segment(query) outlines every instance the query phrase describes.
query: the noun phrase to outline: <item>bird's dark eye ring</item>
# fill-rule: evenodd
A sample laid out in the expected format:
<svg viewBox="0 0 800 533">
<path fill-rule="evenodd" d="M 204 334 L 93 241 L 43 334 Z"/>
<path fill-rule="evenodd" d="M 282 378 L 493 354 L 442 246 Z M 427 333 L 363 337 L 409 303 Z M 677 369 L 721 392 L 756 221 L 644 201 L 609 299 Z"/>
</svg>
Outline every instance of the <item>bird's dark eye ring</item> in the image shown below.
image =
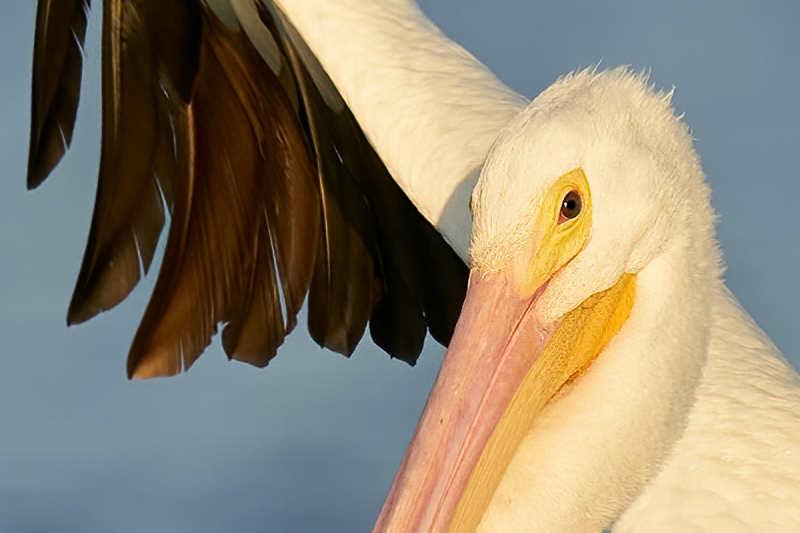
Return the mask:
<svg viewBox="0 0 800 533">
<path fill-rule="evenodd" d="M 565 195 L 562 201 L 558 220 L 559 224 L 575 218 L 581 213 L 582 207 L 582 198 L 580 192 L 573 189 Z"/>
</svg>

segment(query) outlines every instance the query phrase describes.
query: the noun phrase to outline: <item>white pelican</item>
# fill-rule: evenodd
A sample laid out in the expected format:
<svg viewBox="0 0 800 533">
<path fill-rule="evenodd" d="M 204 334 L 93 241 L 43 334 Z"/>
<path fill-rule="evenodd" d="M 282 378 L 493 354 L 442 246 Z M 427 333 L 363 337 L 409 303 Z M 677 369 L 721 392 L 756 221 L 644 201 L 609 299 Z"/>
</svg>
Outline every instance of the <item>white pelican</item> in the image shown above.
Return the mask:
<svg viewBox="0 0 800 533">
<path fill-rule="evenodd" d="M 259 13 L 248 1 L 212 2 L 227 28 L 190 2 L 159 7 L 149 2 L 106 2 L 104 155 L 95 224 L 70 315 L 77 322 L 119 302 L 139 278 L 139 261 L 148 266 L 163 219 L 161 198 L 174 199 L 171 243 L 153 301 L 132 349 L 129 372 L 142 376 L 174 373 L 194 362 L 220 320 L 230 322 L 223 341 L 233 356 L 263 365 L 280 342 L 313 278 L 308 250 L 291 244 L 318 240 L 313 171 L 302 155 L 304 141 L 319 169 L 338 161 L 357 166 L 351 150 L 365 148 L 348 127 L 317 120 L 343 116 L 346 101 L 392 176 L 464 259 L 471 234 L 472 285 L 456 338 L 378 527 L 400 531 L 447 528 L 467 529 L 589 531 L 614 524 L 614 530 L 796 530 L 800 523 L 798 377 L 720 283 L 709 195 L 684 125 L 675 119 L 667 99 L 627 72 L 583 73 L 563 79 L 528 106 L 465 52 L 438 33 L 413 5 L 397 1 L 379 6 L 364 2 L 282 2 Z M 31 149 L 31 184 L 36 185 L 58 161 L 62 132 L 68 141 L 74 116 L 77 46 L 69 54 L 54 54 L 38 71 Z M 288 227 L 261 202 L 258 167 L 275 159 L 300 180 L 274 190 L 300 214 L 311 213 L 305 223 Z M 513 330 L 516 337 L 506 352 L 517 381 L 463 382 L 449 371 L 503 346 Z M 373 309 L 352 308 L 357 317 L 342 327 L 321 313 L 311 329 L 320 342 L 349 352 Z M 488 386 L 461 399 L 488 398 L 476 405 L 481 421 L 454 417 L 448 393 L 451 382 L 457 389 Z M 357 294 L 370 304 L 392 293 L 388 267 Z M 439 320 L 441 340 L 450 338 L 449 309 L 421 297 L 431 328 Z M 425 444 L 473 431 L 479 438 L 438 448 L 458 455 L 454 460 L 431 455 Z M 74 8 L 75 34 L 80 35 L 82 2 L 40 2 L 40 30 L 54 20 L 42 6 Z M 385 333 L 384 346 L 412 360 L 419 345 Z M 475 228 L 471 233 L 466 199 L 492 143 L 473 201 Z M 301 34 L 344 99 L 335 94 L 300 39 Z M 222 152 L 210 151 L 209 129 L 222 130 Z M 293 149 L 269 156 L 265 138 Z M 279 102 L 269 114 L 259 98 L 267 92 Z M 218 174 L 234 178 L 232 187 L 207 181 Z M 211 251 L 226 259 L 213 267 L 203 263 Z M 38 58 L 46 58 L 48 32 L 37 44 Z M 451 294 L 459 292 L 458 275 L 445 272 L 437 280 L 456 280 Z M 279 37 L 271 39 L 261 24 L 277 27 Z M 239 27 L 259 46 L 249 51 Z M 361 261 L 361 279 L 377 268 Z M 435 252 L 447 257 L 437 241 L 425 238 Z M 541 353 L 528 374 L 530 352 Z M 361 221 L 358 206 L 343 211 Z M 511 320 L 486 330 L 498 317 Z M 335 150 L 319 139 L 337 139 Z M 139 195 L 120 188 L 140 185 Z M 277 289 L 275 271 L 286 281 Z M 480 472 L 468 483 L 475 462 Z M 464 349 L 485 344 L 486 352 Z"/>
</svg>

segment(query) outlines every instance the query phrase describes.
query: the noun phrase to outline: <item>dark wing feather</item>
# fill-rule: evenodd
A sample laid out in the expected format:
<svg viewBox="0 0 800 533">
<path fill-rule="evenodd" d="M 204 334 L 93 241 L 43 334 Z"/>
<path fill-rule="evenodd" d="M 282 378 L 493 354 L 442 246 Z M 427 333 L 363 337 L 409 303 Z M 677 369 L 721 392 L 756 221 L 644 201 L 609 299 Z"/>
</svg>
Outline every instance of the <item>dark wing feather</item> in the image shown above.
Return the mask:
<svg viewBox="0 0 800 533">
<path fill-rule="evenodd" d="M 30 139 L 27 183 L 29 190 L 38 187 L 61 159 L 71 142 L 80 94 L 82 63 L 82 51 L 87 23 L 89 0 L 40 0 L 38 4 L 33 66 Z"/>
<path fill-rule="evenodd" d="M 338 130 L 326 121 L 336 116 L 325 103 L 298 54 L 295 43 L 304 46 L 295 34 L 287 40 L 287 33 L 292 31 L 291 26 L 278 30 L 276 22 L 268 12 L 261 10 L 262 19 L 267 27 L 284 38 L 280 44 L 297 81 L 303 105 L 303 118 L 313 145 L 317 163 L 317 175 L 321 195 L 322 225 L 315 268 L 309 295 L 308 327 L 312 338 L 320 345 L 348 356 L 352 353 L 362 336 L 376 304 L 382 299 L 384 287 L 378 262 L 379 255 L 372 211 L 339 155 L 334 140 Z"/>
<path fill-rule="evenodd" d="M 174 182 L 175 206 L 164 260 L 155 290 L 132 347 L 128 363 L 129 374 L 141 377 L 173 374 L 191 366 L 211 340 L 219 322 L 227 323 L 223 336 L 223 345 L 230 356 L 264 367 L 275 354 L 287 331 L 291 330 L 310 283 L 319 229 L 319 202 L 308 152 L 300 125 L 277 77 L 266 66 L 244 34 L 232 31 L 211 15 L 205 14 L 199 66 L 192 98 L 186 112 L 187 136 L 180 130 L 179 137 L 185 138 L 186 154 L 179 153 L 179 160 L 189 162 L 184 172 L 178 173 Z"/>
<path fill-rule="evenodd" d="M 348 240 L 371 254 L 379 287 L 353 291 L 361 296 L 360 309 L 365 310 L 370 294 L 377 305 L 368 313 L 373 340 L 391 355 L 413 364 L 419 356 L 428 327 L 436 340 L 445 345 L 449 343 L 465 295 L 468 269 L 428 221 L 422 216 L 392 178 L 347 107 L 337 112 L 326 104 L 321 91 L 339 96 L 337 90 L 302 39 L 286 20 L 281 20 L 284 42 L 305 101 L 309 124 L 320 165 L 323 191 L 331 191 L 329 206 L 325 222 L 326 234 L 338 235 L 337 206 L 347 215 L 347 231 L 359 237 Z M 353 246 L 331 245 L 325 258 L 329 264 L 327 287 L 313 286 L 309 304 L 309 328 L 317 343 L 344 353 L 350 352 L 339 349 L 331 339 L 348 338 L 357 341 L 363 333 L 363 322 L 340 320 L 336 311 L 350 308 L 347 304 L 355 300 L 351 293 L 344 299 L 336 297 L 370 278 L 356 277 L 352 268 L 339 267 L 350 259 L 336 254 L 352 254 Z M 262 18 L 268 26 L 270 13 L 262 10 Z M 323 295 L 315 294 L 314 289 L 323 290 Z M 364 263 L 361 271 L 369 270 Z"/>
<path fill-rule="evenodd" d="M 224 26 L 198 1 L 105 0 L 103 59 L 103 154 L 92 228 L 69 315 L 70 322 L 79 322 L 122 301 L 149 266 L 168 208 L 173 212 L 163 264 L 150 302 L 131 349 L 127 372 L 138 377 L 173 374 L 191 366 L 223 323 L 222 343 L 229 356 L 261 367 L 267 364 L 294 325 L 304 298 L 309 293 L 309 329 L 317 343 L 347 355 L 354 350 L 369 320 L 372 336 L 389 353 L 413 364 L 421 350 L 427 326 L 438 342 L 449 343 L 466 289 L 467 269 L 437 232 L 417 211 L 395 183 L 346 107 L 334 111 L 325 99 L 340 96 L 302 40 L 274 8 L 261 9 L 262 20 L 281 48 L 283 67 L 276 77 L 245 36 Z M 34 129 L 40 130 L 42 101 L 65 99 L 78 105 L 70 84 L 38 96 L 34 78 Z M 37 43 L 37 57 L 47 64 L 64 64 L 47 45 Z M 52 168 L 59 159 L 32 158 L 31 168 Z M 37 36 L 47 27 L 40 14 Z M 32 133 L 36 140 L 52 134 Z"/>
<path fill-rule="evenodd" d="M 193 1 L 154 2 L 147 0 L 105 0 L 103 23 L 103 123 L 101 163 L 93 218 L 86 250 L 68 314 L 68 324 L 80 323 L 117 304 L 124 299 L 138 282 L 142 271 L 148 271 L 165 219 L 165 208 L 171 208 L 174 165 L 174 118 L 189 100 L 198 62 L 200 17 L 199 9 Z"/>
</svg>

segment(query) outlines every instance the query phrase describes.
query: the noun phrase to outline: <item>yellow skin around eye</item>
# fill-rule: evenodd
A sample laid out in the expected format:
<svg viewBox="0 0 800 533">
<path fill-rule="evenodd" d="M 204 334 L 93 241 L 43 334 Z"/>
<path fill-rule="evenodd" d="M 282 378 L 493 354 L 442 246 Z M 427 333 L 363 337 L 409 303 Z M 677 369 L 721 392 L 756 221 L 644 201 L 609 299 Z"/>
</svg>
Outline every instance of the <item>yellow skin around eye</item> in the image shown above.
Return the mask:
<svg viewBox="0 0 800 533">
<path fill-rule="evenodd" d="M 520 258 L 521 264 L 517 264 L 516 273 L 520 295 L 530 296 L 540 287 L 559 269 L 576 255 L 584 246 L 590 234 L 592 218 L 592 204 L 588 181 L 582 168 L 579 167 L 564 174 L 548 189 L 541 202 L 542 209 L 540 210 L 533 229 L 535 244 L 530 256 Z M 574 218 L 559 223 L 559 217 L 563 199 L 572 190 L 576 190 L 580 193 L 583 205 L 580 213 Z"/>
</svg>

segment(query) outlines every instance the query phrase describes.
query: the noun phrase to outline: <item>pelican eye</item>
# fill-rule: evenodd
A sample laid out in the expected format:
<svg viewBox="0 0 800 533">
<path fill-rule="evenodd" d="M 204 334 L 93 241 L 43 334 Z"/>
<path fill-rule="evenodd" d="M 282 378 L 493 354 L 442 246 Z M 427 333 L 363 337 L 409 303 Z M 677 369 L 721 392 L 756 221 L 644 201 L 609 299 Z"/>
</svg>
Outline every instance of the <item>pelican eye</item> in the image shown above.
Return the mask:
<svg viewBox="0 0 800 533">
<path fill-rule="evenodd" d="M 573 189 L 565 195 L 562 201 L 561 206 L 558 223 L 562 223 L 575 218 L 580 214 L 583 206 L 582 198 L 579 191 Z"/>
</svg>

